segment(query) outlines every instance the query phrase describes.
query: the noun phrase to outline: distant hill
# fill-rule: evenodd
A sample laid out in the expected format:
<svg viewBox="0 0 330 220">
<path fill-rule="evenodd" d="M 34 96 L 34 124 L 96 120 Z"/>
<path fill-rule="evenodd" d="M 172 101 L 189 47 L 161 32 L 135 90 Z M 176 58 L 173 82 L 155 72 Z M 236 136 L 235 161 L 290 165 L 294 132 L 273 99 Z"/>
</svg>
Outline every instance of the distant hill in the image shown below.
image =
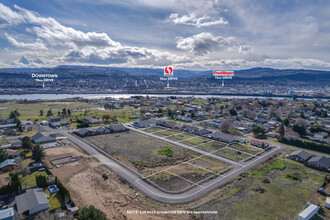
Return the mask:
<svg viewBox="0 0 330 220">
<path fill-rule="evenodd" d="M 79 66 L 63 65 L 52 68 L 10 68 L 0 69 L 0 78 L 29 77 L 31 73 L 58 73 L 61 78 L 71 78 L 100 77 L 104 77 L 110 75 L 126 76 L 142 77 L 156 79 L 163 75 L 163 69 L 141 68 L 127 68 L 88 66 Z M 240 80 L 272 80 L 281 79 L 303 81 L 315 80 L 330 81 L 330 71 L 307 70 L 303 69 L 278 69 L 257 67 L 255 68 L 240 70 L 236 70 L 234 78 Z M 212 70 L 205 71 L 191 70 L 174 70 L 174 76 L 179 77 L 179 80 L 212 80 Z"/>
</svg>

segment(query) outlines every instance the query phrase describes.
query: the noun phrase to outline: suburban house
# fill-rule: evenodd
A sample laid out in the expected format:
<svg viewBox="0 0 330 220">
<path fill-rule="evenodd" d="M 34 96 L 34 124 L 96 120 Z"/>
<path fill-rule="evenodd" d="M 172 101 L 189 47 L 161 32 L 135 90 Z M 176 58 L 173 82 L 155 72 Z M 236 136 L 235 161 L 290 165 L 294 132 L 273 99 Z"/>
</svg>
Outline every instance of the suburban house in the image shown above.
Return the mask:
<svg viewBox="0 0 330 220">
<path fill-rule="evenodd" d="M 110 129 L 109 129 L 105 127 L 100 127 L 98 128 L 94 131 L 98 134 L 106 134 L 110 133 Z"/>
<path fill-rule="evenodd" d="M 274 132 L 268 132 L 267 135 L 268 137 L 277 138 L 281 135 L 279 133 L 272 131 Z"/>
<path fill-rule="evenodd" d="M 173 121 L 165 121 L 163 124 L 164 127 L 173 128 L 178 124 L 179 123 L 177 123 Z"/>
<path fill-rule="evenodd" d="M 210 133 L 209 137 L 215 140 L 217 140 L 221 137 L 219 136 L 223 133 L 218 132 L 215 132 L 211 134 Z"/>
<path fill-rule="evenodd" d="M 49 128 L 50 127 L 54 129 L 61 128 L 59 127 L 67 125 L 70 123 L 67 121 L 60 121 L 58 122 L 52 122 L 49 124 Z"/>
<path fill-rule="evenodd" d="M 3 161 L 0 164 L 0 168 L 1 172 L 6 172 L 10 170 L 15 168 L 16 166 L 16 159 L 7 159 Z"/>
<path fill-rule="evenodd" d="M 38 144 L 53 142 L 56 142 L 56 137 L 48 136 L 44 136 L 43 134 L 39 133 L 38 133 L 34 135 L 33 134 L 32 139 L 33 143 Z"/>
<path fill-rule="evenodd" d="M 179 130 L 182 131 L 187 127 L 187 125 L 183 123 L 177 123 L 174 127 L 174 128 Z"/>
<path fill-rule="evenodd" d="M 114 124 L 106 127 L 113 133 L 128 131 L 128 130 L 124 125 L 120 124 Z"/>
<path fill-rule="evenodd" d="M 84 137 L 96 135 L 96 132 L 93 131 L 86 128 L 82 128 L 84 129 L 81 129 L 74 133 L 81 137 Z"/>
<path fill-rule="evenodd" d="M 54 117 L 49 118 L 49 121 L 52 122 L 57 122 L 61 120 L 62 119 L 58 116 Z"/>
<path fill-rule="evenodd" d="M 133 126 L 140 128 L 153 127 L 157 125 L 155 124 L 159 121 L 155 119 L 149 119 L 151 120 L 139 121 L 135 122 L 134 121 Z"/>
<path fill-rule="evenodd" d="M 193 133 L 194 133 L 199 130 L 199 128 L 194 126 L 189 126 L 185 128 L 184 131 L 192 134 Z"/>
<path fill-rule="evenodd" d="M 236 141 L 237 139 L 237 137 L 231 134 L 220 133 L 219 137 L 217 138 L 221 141 L 227 143 L 232 143 Z"/>
<path fill-rule="evenodd" d="M 254 146 L 261 148 L 265 148 L 269 146 L 269 144 L 259 140 L 253 139 L 251 139 L 250 142 L 251 145 Z"/>
<path fill-rule="evenodd" d="M 89 124 L 99 124 L 104 123 L 106 122 L 102 119 L 101 119 L 94 117 L 88 117 L 81 119 L 81 120 L 88 123 Z"/>
<path fill-rule="evenodd" d="M 0 219 L 3 220 L 13 220 L 15 219 L 15 215 L 13 207 L 9 207 L 11 208 L 4 209 L 0 211 Z"/>
<path fill-rule="evenodd" d="M 295 151 L 290 154 L 289 157 L 290 159 L 300 162 L 305 163 L 311 156 L 311 154 L 303 150 L 298 150 L 300 151 Z"/>
<path fill-rule="evenodd" d="M 46 196 L 46 195 L 43 190 L 44 189 L 38 188 L 31 188 L 33 189 L 29 189 L 24 193 L 15 197 L 16 204 L 17 206 L 18 214 L 22 214 L 26 216 L 34 214 L 48 209 L 49 207 L 49 201 Z"/>
<path fill-rule="evenodd" d="M 176 120 L 187 122 L 190 122 L 188 123 L 192 122 L 192 119 L 188 117 L 179 116 L 175 118 L 177 119 Z"/>
<path fill-rule="evenodd" d="M 200 130 L 195 132 L 195 135 L 204 136 L 209 134 L 212 133 L 212 132 L 206 129 L 202 129 Z"/>
<path fill-rule="evenodd" d="M 312 157 L 312 158 L 308 160 L 307 165 L 313 168 L 320 169 L 324 170 L 329 172 L 330 170 L 330 159 L 329 157 L 321 156 L 316 156 Z"/>
</svg>

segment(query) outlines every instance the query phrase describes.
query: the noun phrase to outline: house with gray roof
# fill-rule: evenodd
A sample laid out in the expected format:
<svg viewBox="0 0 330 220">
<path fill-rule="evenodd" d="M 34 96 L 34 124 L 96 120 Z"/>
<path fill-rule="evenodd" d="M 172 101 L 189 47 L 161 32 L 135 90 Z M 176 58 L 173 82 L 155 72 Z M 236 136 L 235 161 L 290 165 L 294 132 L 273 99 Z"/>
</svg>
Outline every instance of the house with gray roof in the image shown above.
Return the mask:
<svg viewBox="0 0 330 220">
<path fill-rule="evenodd" d="M 128 129 L 122 124 L 112 124 L 114 125 L 109 125 L 107 128 L 113 133 L 128 131 Z"/>
<path fill-rule="evenodd" d="M 318 155 L 320 156 L 315 156 L 308 160 L 307 165 L 313 168 L 318 169 L 324 170 L 330 172 L 330 158 L 325 156 L 322 156 Z"/>
<path fill-rule="evenodd" d="M 49 208 L 49 201 L 46 196 L 46 195 L 43 190 L 44 189 L 38 188 L 31 188 L 33 189 L 29 189 L 24 193 L 15 197 L 16 204 L 17 206 L 18 214 L 22 214 L 26 216 L 38 213 L 39 212 L 46 210 Z"/>
<path fill-rule="evenodd" d="M 38 144 L 53 142 L 57 141 L 56 140 L 56 137 L 46 136 L 42 135 L 44 134 L 38 133 L 34 135 L 33 134 L 32 139 L 33 143 Z"/>
<path fill-rule="evenodd" d="M 300 151 L 295 151 L 290 154 L 289 157 L 291 159 L 295 161 L 301 162 L 304 163 L 312 156 L 311 154 L 303 150 L 298 150 Z"/>
<path fill-rule="evenodd" d="M 160 120 L 153 119 L 149 119 L 151 120 L 147 120 L 135 122 L 134 121 L 133 126 L 140 128 L 143 128 L 156 126 L 156 123 Z"/>
</svg>

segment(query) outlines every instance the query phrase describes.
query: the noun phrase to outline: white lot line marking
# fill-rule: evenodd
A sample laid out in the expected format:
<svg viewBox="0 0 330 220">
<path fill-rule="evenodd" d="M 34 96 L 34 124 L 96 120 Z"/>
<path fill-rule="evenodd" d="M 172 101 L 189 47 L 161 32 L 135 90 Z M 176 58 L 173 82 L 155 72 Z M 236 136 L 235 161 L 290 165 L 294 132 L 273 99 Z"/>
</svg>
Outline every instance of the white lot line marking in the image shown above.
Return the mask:
<svg viewBox="0 0 330 220">
<path fill-rule="evenodd" d="M 139 180 L 142 180 L 149 177 L 157 174 L 168 170 L 173 168 L 184 164 L 189 163 L 189 162 L 202 157 L 212 154 L 220 150 L 216 150 L 211 152 L 210 152 L 197 157 L 193 158 L 189 160 L 173 166 L 169 167 L 165 169 L 149 175 L 148 176 L 144 176 L 144 178 L 140 178 Z M 238 163 L 234 163 L 239 166 L 244 167 L 244 165 Z"/>
<path fill-rule="evenodd" d="M 210 140 L 208 141 L 194 146 L 198 146 L 212 142 L 214 142 L 214 140 Z"/>
<path fill-rule="evenodd" d="M 208 172 L 214 174 L 221 175 L 217 173 L 209 170 L 200 166 L 190 163 L 187 162 L 187 164 L 195 166 Z M 220 171 L 219 170 L 219 172 L 220 172 Z"/>
<path fill-rule="evenodd" d="M 176 142 L 180 143 L 190 139 L 196 138 L 198 137 L 193 137 L 195 136 L 188 138 L 178 141 Z"/>
<path fill-rule="evenodd" d="M 226 176 L 223 175 L 223 178 L 218 178 L 220 179 L 210 184 L 206 187 L 203 188 L 207 188 L 215 184 L 223 179 L 228 176 L 239 171 L 245 167 L 250 165 L 251 164 L 255 162 L 256 161 L 253 161 L 251 162 L 245 166 L 243 166 L 240 168 L 234 171 L 230 174 Z M 149 189 L 142 184 L 138 181 L 143 179 L 139 179 L 135 181 L 141 186 L 152 193 L 160 197 L 166 198 L 170 198 L 167 196 L 165 196 L 154 192 Z M 198 193 L 204 189 L 201 189 L 189 195 L 185 196 L 177 196 L 174 198 L 179 199 L 184 199 Z M 263 156 L 264 157 L 265 157 L 269 154 L 274 152 L 272 151 L 270 151 L 270 152 Z M 280 148 L 281 147 L 276 147 L 276 149 L 274 151 Z"/>
<path fill-rule="evenodd" d="M 228 147 L 227 148 L 232 150 L 241 152 L 242 153 L 250 155 L 256 157 L 261 158 L 258 156 L 256 156 L 258 153 L 254 155 L 241 150 L 238 150 L 234 148 Z M 260 153 L 260 152 L 259 151 L 259 153 Z"/>
<path fill-rule="evenodd" d="M 170 174 L 178 177 L 186 181 L 192 183 L 190 184 L 198 186 L 204 189 L 206 188 L 189 180 L 180 176 L 169 171 L 164 171 L 169 173 L 170 173 Z"/>
</svg>

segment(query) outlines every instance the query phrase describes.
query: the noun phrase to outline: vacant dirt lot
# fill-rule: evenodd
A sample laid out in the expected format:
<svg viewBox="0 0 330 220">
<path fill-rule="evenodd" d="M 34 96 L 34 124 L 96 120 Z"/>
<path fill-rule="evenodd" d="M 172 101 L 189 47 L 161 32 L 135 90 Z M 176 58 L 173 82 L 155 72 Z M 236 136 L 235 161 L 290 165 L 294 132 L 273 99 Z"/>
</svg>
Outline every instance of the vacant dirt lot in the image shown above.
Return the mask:
<svg viewBox="0 0 330 220">
<path fill-rule="evenodd" d="M 119 159 L 125 163 L 129 166 L 134 167 L 139 171 L 143 173 L 144 169 L 148 169 L 148 173 L 152 172 L 152 169 L 159 167 L 163 167 L 173 165 L 177 163 L 181 163 L 187 160 L 189 160 L 197 156 L 194 152 L 187 150 L 181 148 L 171 144 L 151 137 L 134 131 L 130 131 L 125 133 L 115 134 L 111 134 L 95 136 L 86 138 L 89 141 L 104 150 L 111 155 Z M 173 151 L 173 155 L 169 156 L 159 153 L 158 150 L 166 147 L 170 147 Z"/>
<path fill-rule="evenodd" d="M 45 160 L 49 167 L 50 172 L 59 179 L 69 190 L 73 200 L 79 208 L 86 207 L 92 205 L 106 213 L 108 219 L 135 219 L 139 220 L 142 219 L 191 219 L 193 216 L 185 216 L 181 215 L 177 216 L 157 215 L 139 215 L 127 214 L 127 211 L 132 210 L 149 210 L 153 211 L 158 210 L 168 210 L 175 209 L 175 207 L 154 202 L 129 187 L 126 183 L 121 181 L 116 175 L 105 168 L 100 163 L 71 145 L 70 143 L 66 147 L 46 149 L 47 156 Z M 50 165 L 49 159 L 67 155 L 80 156 L 84 157 L 80 161 L 59 166 L 58 168 Z M 108 179 L 104 180 L 102 176 L 103 171 L 108 173 Z"/>
</svg>

